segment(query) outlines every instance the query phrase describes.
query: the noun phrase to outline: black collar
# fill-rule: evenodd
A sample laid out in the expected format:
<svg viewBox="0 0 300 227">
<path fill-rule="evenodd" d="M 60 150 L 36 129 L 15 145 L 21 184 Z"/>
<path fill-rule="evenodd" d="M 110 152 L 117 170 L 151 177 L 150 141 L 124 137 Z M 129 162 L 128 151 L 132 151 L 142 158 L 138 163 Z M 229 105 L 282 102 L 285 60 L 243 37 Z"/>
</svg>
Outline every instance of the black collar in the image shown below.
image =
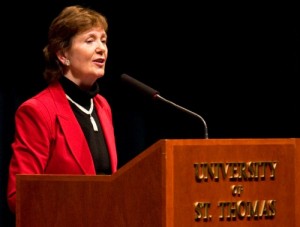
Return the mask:
<svg viewBox="0 0 300 227">
<path fill-rule="evenodd" d="M 94 83 L 90 90 L 86 91 L 87 90 L 82 90 L 80 87 L 70 80 L 64 76 L 62 76 L 59 80 L 66 94 L 73 100 L 82 106 L 88 109 L 90 105 L 90 99 L 96 96 L 99 92 L 99 86 L 97 82 Z"/>
</svg>

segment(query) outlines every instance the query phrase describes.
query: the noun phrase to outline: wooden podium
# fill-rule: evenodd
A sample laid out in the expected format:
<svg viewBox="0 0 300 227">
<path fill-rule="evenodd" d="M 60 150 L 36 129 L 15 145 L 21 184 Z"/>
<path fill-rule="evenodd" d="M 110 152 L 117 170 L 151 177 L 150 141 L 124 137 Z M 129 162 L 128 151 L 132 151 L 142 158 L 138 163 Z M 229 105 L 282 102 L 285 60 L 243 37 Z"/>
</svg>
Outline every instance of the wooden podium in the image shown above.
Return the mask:
<svg viewBox="0 0 300 227">
<path fill-rule="evenodd" d="M 277 226 L 296 227 L 300 226 L 298 214 L 300 214 L 300 174 L 297 168 L 300 164 L 300 139 L 182 139 L 160 140 L 130 161 L 111 176 L 46 175 L 17 175 L 17 206 L 16 221 L 18 227 L 96 227 L 100 226 L 111 227 L 182 227 L 205 226 Z"/>
</svg>

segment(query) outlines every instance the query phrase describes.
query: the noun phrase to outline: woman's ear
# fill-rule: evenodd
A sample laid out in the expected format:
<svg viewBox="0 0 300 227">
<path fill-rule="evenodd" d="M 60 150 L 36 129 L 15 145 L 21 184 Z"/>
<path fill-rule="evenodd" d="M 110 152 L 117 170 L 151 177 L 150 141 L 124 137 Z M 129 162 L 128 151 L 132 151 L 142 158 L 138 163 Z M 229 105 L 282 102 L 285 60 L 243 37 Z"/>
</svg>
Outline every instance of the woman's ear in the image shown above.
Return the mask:
<svg viewBox="0 0 300 227">
<path fill-rule="evenodd" d="M 56 54 L 57 57 L 60 62 L 64 65 L 69 66 L 70 62 L 66 57 L 65 54 L 61 51 L 57 51 Z"/>
</svg>

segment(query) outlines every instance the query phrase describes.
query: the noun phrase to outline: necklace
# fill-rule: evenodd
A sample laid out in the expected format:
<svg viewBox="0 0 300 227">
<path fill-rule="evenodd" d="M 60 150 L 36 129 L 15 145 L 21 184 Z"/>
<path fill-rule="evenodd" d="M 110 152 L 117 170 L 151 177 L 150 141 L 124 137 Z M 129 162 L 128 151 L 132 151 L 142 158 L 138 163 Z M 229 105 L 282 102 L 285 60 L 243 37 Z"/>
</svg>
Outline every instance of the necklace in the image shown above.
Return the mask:
<svg viewBox="0 0 300 227">
<path fill-rule="evenodd" d="M 98 131 L 98 128 L 96 123 L 92 115 L 93 110 L 94 106 L 92 97 L 90 100 L 91 104 L 90 103 L 90 108 L 91 109 L 87 110 L 83 107 L 70 98 L 67 94 L 66 96 L 69 101 L 70 101 L 75 105 L 83 112 L 86 114 L 88 114 L 90 116 L 90 120 L 92 124 L 94 131 Z"/>
</svg>

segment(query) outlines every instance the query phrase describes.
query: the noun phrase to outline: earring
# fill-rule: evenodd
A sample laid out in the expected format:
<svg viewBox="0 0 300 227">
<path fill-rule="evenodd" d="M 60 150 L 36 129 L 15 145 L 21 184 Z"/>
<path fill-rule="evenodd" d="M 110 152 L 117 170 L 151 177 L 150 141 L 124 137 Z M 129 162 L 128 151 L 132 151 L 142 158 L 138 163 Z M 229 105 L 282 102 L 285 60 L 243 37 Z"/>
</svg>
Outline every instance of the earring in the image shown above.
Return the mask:
<svg viewBox="0 0 300 227">
<path fill-rule="evenodd" d="M 65 65 L 68 66 L 70 65 L 70 62 L 67 58 L 65 61 Z"/>
</svg>

